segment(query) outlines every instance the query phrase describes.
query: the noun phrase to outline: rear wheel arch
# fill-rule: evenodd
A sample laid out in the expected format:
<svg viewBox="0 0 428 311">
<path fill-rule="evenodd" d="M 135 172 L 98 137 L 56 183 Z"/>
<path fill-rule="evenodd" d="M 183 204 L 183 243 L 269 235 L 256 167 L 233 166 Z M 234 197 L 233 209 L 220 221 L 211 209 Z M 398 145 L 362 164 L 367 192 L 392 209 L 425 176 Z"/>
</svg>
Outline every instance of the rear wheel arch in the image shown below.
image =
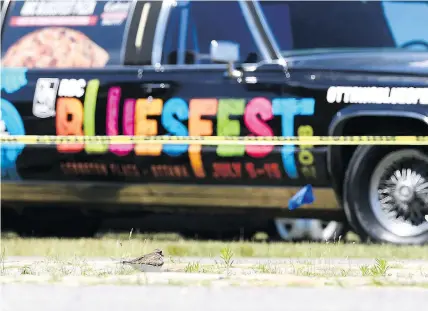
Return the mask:
<svg viewBox="0 0 428 311">
<path fill-rule="evenodd" d="M 420 111 L 411 111 L 378 109 L 361 110 L 346 112 L 347 108 L 338 112 L 329 127 L 329 136 L 336 136 L 373 135 L 407 135 L 411 134 L 422 135 L 428 135 L 428 111 L 424 112 Z M 333 187 L 339 202 L 343 202 L 343 182 L 349 162 L 358 146 L 338 146 L 328 146 L 327 157 L 327 165 Z M 393 124 L 394 128 L 388 128 Z"/>
</svg>

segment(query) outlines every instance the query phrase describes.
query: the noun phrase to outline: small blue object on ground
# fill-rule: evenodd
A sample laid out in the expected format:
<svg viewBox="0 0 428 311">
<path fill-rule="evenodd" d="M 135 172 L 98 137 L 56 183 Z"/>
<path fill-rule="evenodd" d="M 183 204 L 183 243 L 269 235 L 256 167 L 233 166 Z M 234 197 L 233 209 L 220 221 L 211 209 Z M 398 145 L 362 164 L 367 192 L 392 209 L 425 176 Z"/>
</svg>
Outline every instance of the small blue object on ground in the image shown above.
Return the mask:
<svg viewBox="0 0 428 311">
<path fill-rule="evenodd" d="M 314 202 L 314 197 L 311 185 L 307 185 L 300 190 L 291 198 L 290 198 L 288 206 L 289 210 L 293 210 L 305 204 L 310 204 Z"/>
</svg>

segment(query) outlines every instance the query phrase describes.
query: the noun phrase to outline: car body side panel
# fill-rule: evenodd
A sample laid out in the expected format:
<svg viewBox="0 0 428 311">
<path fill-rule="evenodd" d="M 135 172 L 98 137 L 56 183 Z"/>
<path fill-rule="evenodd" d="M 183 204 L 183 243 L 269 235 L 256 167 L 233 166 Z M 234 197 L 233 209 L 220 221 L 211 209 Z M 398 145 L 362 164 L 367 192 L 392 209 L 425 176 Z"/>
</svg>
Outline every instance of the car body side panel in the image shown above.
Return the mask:
<svg viewBox="0 0 428 311">
<path fill-rule="evenodd" d="M 387 111 L 392 104 L 402 110 L 421 109 L 428 104 L 426 55 L 415 52 L 385 53 L 361 51 L 329 53 L 322 52 L 286 57 L 281 64 L 245 64 L 242 78 L 226 77 L 227 66 L 218 64 L 131 66 L 107 66 L 103 68 L 71 69 L 47 69 L 3 68 L 2 75 L 2 130 L 12 135 L 142 135 L 215 136 L 328 136 L 332 120 L 348 107 L 363 107 L 373 103 Z M 328 146 L 231 146 L 159 145 L 130 145 L 12 146 L 2 146 L 2 200 L 25 200 L 85 202 L 89 201 L 127 203 L 264 207 L 284 207 L 292 195 L 306 184 L 314 185 L 316 200 L 311 208 L 326 209 L 339 206 L 335 200 L 327 160 Z M 135 45 L 135 51 L 123 53 L 130 60 L 126 64 L 135 64 L 143 58 L 145 65 L 153 52 L 160 49 L 156 59 L 164 59 L 157 41 L 153 27 L 138 40 L 145 2 L 135 10 L 126 43 L 127 49 Z M 149 12 L 147 18 L 152 24 L 166 12 L 163 6 Z M 142 40 L 150 51 L 138 48 Z M 184 64 L 184 53 L 176 53 Z M 255 36 L 247 33 L 249 43 Z M 370 124 L 365 124 L 369 135 L 371 129 Z M 248 25 L 241 19 L 242 29 Z"/>
<path fill-rule="evenodd" d="M 13 103 L 22 118 L 26 134 L 41 135 L 174 135 L 185 136 L 213 135 L 224 136 L 246 136 L 251 135 L 270 136 L 323 135 L 335 109 L 315 109 L 321 105 L 323 92 L 314 92 L 307 97 L 288 91 L 253 90 L 233 80 L 223 77 L 224 68 L 193 71 L 172 70 L 159 73 L 147 68 L 139 79 L 139 68 L 133 69 L 72 71 L 29 70 L 26 76 L 28 84 L 14 94 L 6 94 L 6 98 Z M 87 181 L 131 183 L 163 182 L 185 184 L 261 185 L 268 186 L 299 186 L 309 183 L 321 187 L 329 185 L 325 161 L 325 148 L 282 146 L 170 146 L 80 146 L 66 147 L 25 147 L 16 161 L 17 172 L 22 180 L 59 181 Z M 55 116 L 41 118 L 34 115 L 34 109 L 43 105 L 55 107 Z M 42 83 L 51 83 L 52 88 L 41 88 Z M 320 117 L 326 113 L 330 114 L 329 118 Z"/>
</svg>

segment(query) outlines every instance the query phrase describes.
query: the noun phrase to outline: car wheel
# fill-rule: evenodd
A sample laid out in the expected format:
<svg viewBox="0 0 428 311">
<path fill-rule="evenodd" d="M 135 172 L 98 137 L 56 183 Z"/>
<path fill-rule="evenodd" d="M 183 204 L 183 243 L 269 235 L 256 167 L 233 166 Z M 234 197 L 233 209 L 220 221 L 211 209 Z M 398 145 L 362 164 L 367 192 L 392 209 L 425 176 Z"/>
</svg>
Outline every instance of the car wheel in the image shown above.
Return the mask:
<svg viewBox="0 0 428 311">
<path fill-rule="evenodd" d="M 309 236 L 311 240 L 318 241 L 335 241 L 344 240 L 346 234 L 348 230 L 344 224 L 340 222 L 334 221 L 313 220 L 310 227 Z"/>
<path fill-rule="evenodd" d="M 278 218 L 274 220 L 277 234 L 282 240 L 289 241 L 303 240 L 322 241 L 329 241 L 338 240 L 340 236 L 343 237 L 346 233 L 345 227 L 342 223 L 334 221 L 324 221 L 316 219 L 296 219 Z"/>
<path fill-rule="evenodd" d="M 359 146 L 352 157 L 345 175 L 344 186 L 344 208 L 349 222 L 362 240 L 371 240 L 375 242 L 385 242 L 397 244 L 423 244 L 428 242 L 428 223 L 425 218 L 428 213 L 428 156 L 423 150 L 416 147 L 386 146 Z"/>
</svg>

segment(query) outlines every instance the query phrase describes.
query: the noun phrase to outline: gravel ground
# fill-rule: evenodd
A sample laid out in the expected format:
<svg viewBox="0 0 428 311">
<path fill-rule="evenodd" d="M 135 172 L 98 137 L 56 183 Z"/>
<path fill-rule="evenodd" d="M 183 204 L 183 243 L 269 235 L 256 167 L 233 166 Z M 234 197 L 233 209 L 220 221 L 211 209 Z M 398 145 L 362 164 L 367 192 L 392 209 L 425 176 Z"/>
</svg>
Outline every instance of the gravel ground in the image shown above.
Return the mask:
<svg viewBox="0 0 428 311">
<path fill-rule="evenodd" d="M 128 266 L 119 264 L 117 260 L 110 258 L 83 258 L 79 257 L 65 258 L 21 257 L 8 257 L 0 263 L 1 284 L 22 283 L 53 284 L 110 285 L 114 284 L 129 285 L 156 285 L 241 286 L 276 287 L 280 286 L 309 287 L 337 286 L 342 287 L 384 286 L 417 287 L 428 288 L 428 261 L 408 260 L 377 262 L 375 260 L 335 258 L 319 259 L 277 259 L 255 258 L 233 258 L 230 263 L 220 258 L 196 258 L 170 257 L 165 259 L 165 264 L 160 273 L 143 273 Z"/>
<path fill-rule="evenodd" d="M 350 259 L 342 258 L 320 259 L 293 259 L 235 258 L 232 267 L 227 268 L 219 258 L 167 258 L 162 273 L 143 273 L 119 264 L 110 258 L 74 258 L 66 259 L 35 257 L 8 257 L 0 263 L 1 311 L 16 311 L 83 310 L 98 311 L 140 308 L 155 308 L 161 310 L 185 311 L 190 310 L 261 310 L 265 308 L 269 310 L 332 311 L 398 310 L 413 309 L 424 310 L 428 304 L 428 262 L 417 260 L 388 261 L 385 273 L 373 272 L 363 277 L 361 266 L 375 267 L 375 261 L 371 259 Z"/>
<path fill-rule="evenodd" d="M 375 263 L 373 258 L 323 258 L 318 259 L 310 258 L 265 258 L 249 257 L 247 258 L 233 258 L 234 262 L 238 264 L 276 263 L 306 263 L 319 264 L 328 263 L 334 265 L 343 264 L 362 265 Z M 40 256 L 7 256 L 6 261 L 10 263 L 15 262 L 31 262 L 44 260 L 47 258 Z M 208 264 L 213 263 L 213 258 L 207 257 L 177 257 L 177 260 L 181 262 L 193 262 L 197 261 L 203 264 Z M 424 260 L 405 259 L 399 260 L 390 261 L 390 263 L 395 264 L 428 266 L 428 261 Z M 112 258 L 100 257 L 88 257 L 87 260 L 101 262 L 112 262 Z"/>
</svg>

